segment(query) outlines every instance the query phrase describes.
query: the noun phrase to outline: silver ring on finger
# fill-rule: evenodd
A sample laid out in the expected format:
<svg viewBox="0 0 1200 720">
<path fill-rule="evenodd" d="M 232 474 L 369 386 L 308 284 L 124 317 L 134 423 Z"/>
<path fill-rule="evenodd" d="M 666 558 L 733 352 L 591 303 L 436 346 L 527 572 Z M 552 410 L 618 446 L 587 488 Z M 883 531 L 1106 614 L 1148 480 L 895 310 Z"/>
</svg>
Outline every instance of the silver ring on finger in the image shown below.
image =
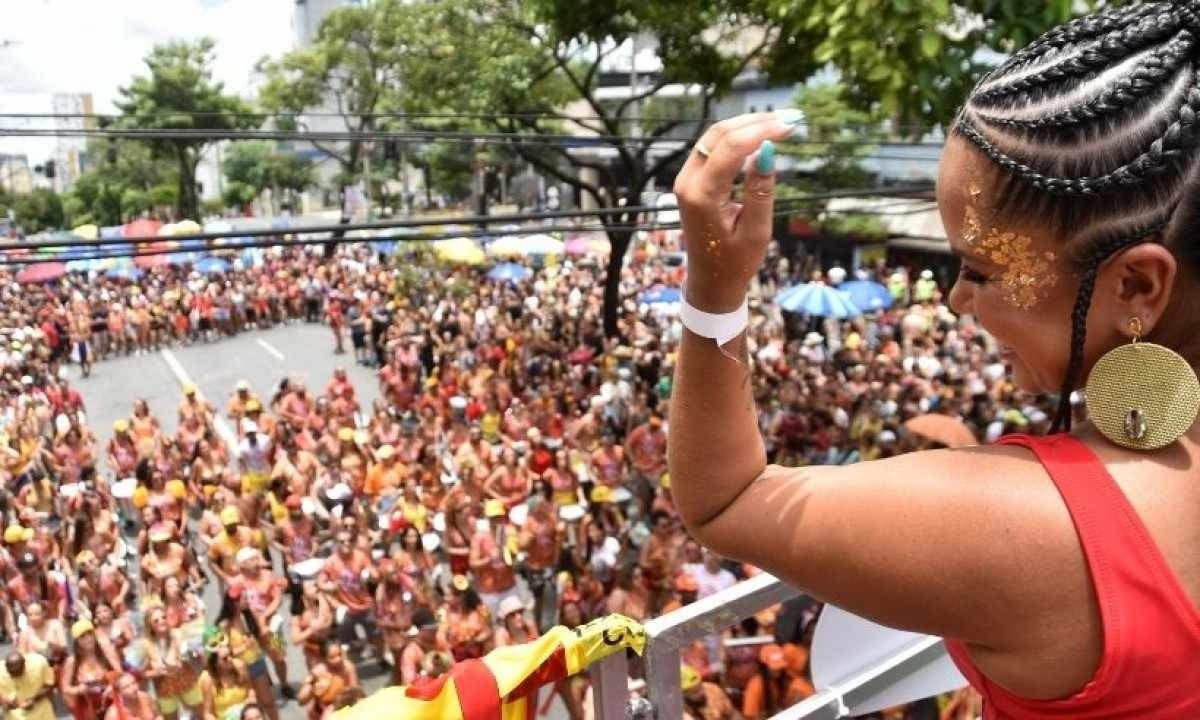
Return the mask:
<svg viewBox="0 0 1200 720">
<path fill-rule="evenodd" d="M 711 152 L 701 139 L 694 144 L 694 152 L 701 157 L 706 159 L 710 156 Z"/>
</svg>

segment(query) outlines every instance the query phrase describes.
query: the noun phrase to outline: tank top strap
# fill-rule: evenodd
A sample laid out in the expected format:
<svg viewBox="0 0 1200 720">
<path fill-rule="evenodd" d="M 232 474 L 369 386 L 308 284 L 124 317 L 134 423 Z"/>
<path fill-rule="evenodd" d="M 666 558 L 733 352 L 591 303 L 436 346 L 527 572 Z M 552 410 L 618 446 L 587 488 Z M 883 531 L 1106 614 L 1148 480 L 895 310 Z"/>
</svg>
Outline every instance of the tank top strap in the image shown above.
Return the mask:
<svg viewBox="0 0 1200 720">
<path fill-rule="evenodd" d="M 1195 637 L 1200 636 L 1200 615 L 1134 508 L 1099 458 L 1081 440 L 1066 434 L 1037 438 L 1021 435 L 1005 436 L 997 444 L 1025 447 L 1034 453 L 1056 486 L 1073 520 L 1089 569 L 1102 616 L 1105 635 L 1105 658 L 1125 656 L 1132 646 L 1142 641 L 1136 636 L 1145 630 L 1144 621 L 1151 613 L 1171 625 L 1175 631 Z"/>
</svg>

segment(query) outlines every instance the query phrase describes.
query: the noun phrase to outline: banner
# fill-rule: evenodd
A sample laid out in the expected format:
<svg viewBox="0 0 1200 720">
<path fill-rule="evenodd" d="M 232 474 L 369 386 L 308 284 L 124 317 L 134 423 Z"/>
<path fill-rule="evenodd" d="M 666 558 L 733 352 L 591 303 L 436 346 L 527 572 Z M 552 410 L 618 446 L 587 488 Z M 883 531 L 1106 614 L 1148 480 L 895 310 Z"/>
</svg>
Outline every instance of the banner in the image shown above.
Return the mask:
<svg viewBox="0 0 1200 720">
<path fill-rule="evenodd" d="M 613 614 L 574 629 L 557 626 L 532 643 L 496 649 L 482 658 L 455 663 L 446 675 L 421 681 L 409 686 L 385 688 L 358 703 L 335 714 L 335 720 L 531 720 L 536 712 L 536 690 L 587 669 L 591 664 L 629 648 L 641 655 L 645 646 L 645 632 L 638 623 L 624 616 Z"/>
</svg>

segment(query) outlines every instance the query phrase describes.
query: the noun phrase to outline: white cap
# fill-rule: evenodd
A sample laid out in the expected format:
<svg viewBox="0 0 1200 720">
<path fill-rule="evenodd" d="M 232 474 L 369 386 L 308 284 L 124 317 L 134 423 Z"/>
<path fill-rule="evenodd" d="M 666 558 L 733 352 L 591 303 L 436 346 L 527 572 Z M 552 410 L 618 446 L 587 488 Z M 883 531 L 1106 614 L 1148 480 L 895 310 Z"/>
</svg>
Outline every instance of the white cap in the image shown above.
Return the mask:
<svg viewBox="0 0 1200 720">
<path fill-rule="evenodd" d="M 24 385 L 33 385 L 33 378 L 29 375 L 24 375 L 21 379 L 21 383 Z"/>
<path fill-rule="evenodd" d="M 924 269 L 920 274 L 921 279 L 933 279 L 933 272 L 928 269 Z"/>
<path fill-rule="evenodd" d="M 250 389 L 250 385 L 248 381 L 244 379 L 242 379 L 236 382 L 235 389 L 238 391 L 244 391 Z"/>
<path fill-rule="evenodd" d="M 846 272 L 843 268 L 835 266 L 827 272 L 827 276 L 831 283 L 835 285 L 842 283 L 846 277 Z"/>
<path fill-rule="evenodd" d="M 501 619 L 505 618 L 511 614 L 517 612 L 524 612 L 525 606 L 517 595 L 509 595 L 500 602 L 497 615 Z"/>
<path fill-rule="evenodd" d="M 239 549 L 235 556 L 235 560 L 238 565 L 263 557 L 258 551 L 251 547 L 244 547 Z"/>
<path fill-rule="evenodd" d="M 819 333 L 813 332 L 809 332 L 802 343 L 807 346 L 815 346 L 821 344 L 824 339 Z"/>
<path fill-rule="evenodd" d="M 890 430 L 884 430 L 878 434 L 878 439 L 880 443 L 894 443 L 897 439 L 897 438 L 894 432 Z"/>
</svg>

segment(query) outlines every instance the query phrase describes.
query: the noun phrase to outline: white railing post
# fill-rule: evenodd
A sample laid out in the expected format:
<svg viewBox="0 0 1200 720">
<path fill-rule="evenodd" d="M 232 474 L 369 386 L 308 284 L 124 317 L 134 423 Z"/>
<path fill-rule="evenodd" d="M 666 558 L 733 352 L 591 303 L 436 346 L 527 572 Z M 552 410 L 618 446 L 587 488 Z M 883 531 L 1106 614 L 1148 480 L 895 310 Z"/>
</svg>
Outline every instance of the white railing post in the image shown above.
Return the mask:
<svg viewBox="0 0 1200 720">
<path fill-rule="evenodd" d="M 625 720 L 627 707 L 629 700 L 628 673 L 628 661 L 624 650 L 612 654 L 592 666 L 589 670 L 591 680 L 596 720 Z"/>
</svg>

